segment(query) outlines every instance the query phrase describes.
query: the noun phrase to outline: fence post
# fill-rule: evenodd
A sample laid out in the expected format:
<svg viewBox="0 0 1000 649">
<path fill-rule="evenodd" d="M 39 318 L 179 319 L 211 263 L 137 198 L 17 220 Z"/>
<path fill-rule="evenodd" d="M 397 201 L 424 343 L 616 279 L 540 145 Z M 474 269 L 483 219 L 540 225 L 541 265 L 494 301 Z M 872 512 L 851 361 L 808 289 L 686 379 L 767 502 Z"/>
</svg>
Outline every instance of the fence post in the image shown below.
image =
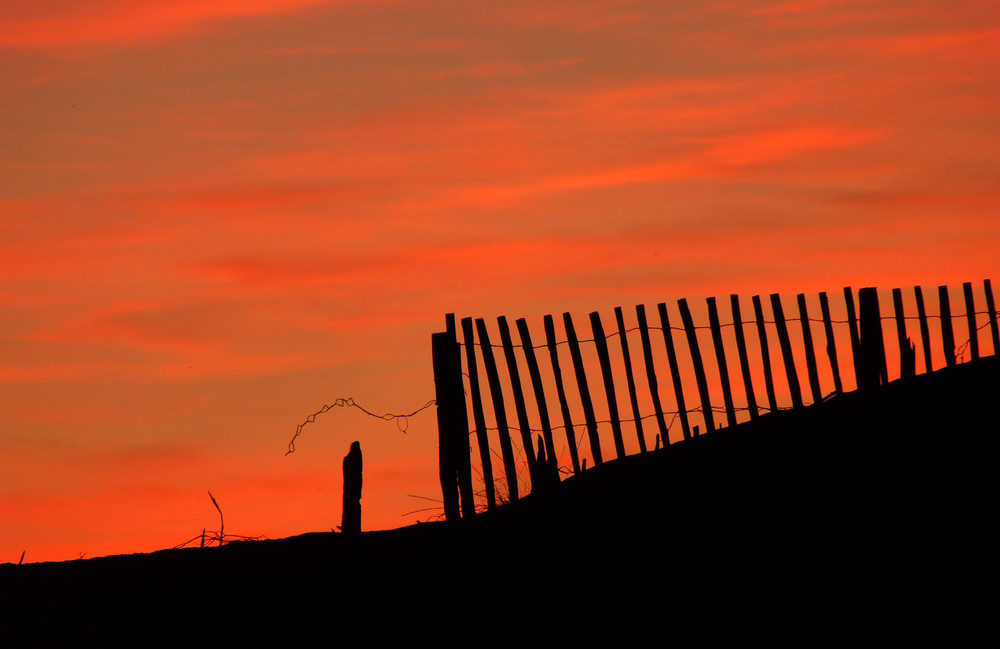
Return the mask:
<svg viewBox="0 0 1000 649">
<path fill-rule="evenodd" d="M 963 287 L 964 297 L 966 309 L 966 315 L 969 332 L 969 348 L 972 360 L 978 360 L 980 356 L 978 340 L 978 334 L 974 301 L 971 282 L 964 282 Z"/>
<path fill-rule="evenodd" d="M 679 373 L 678 363 L 672 335 L 672 331 L 665 302 L 657 304 L 668 359 L 679 417 L 681 421 L 683 439 L 691 439 L 691 432 L 689 426 L 688 414 L 686 410 L 682 382 Z"/>
<path fill-rule="evenodd" d="M 575 428 L 572 422 L 571 414 L 567 400 L 559 361 L 553 316 L 547 314 L 544 318 L 544 326 L 546 341 L 554 376 L 568 447 L 570 451 L 572 467 L 575 474 L 579 474 L 581 470 L 578 450 L 575 437 Z"/>
<path fill-rule="evenodd" d="M 353 441 L 348 452 L 343 461 L 343 471 L 344 481 L 341 531 L 346 535 L 355 536 L 361 533 L 361 504 L 363 475 L 363 464 L 362 453 L 359 441 Z"/>
<path fill-rule="evenodd" d="M 720 377 L 728 426 L 733 427 L 737 424 L 728 369 L 721 332 L 721 326 L 715 297 L 708 297 L 707 302 L 710 326 Z"/>
<path fill-rule="evenodd" d="M 905 314 L 903 305 L 901 289 L 895 287 L 892 291 L 893 300 L 900 360 L 900 379 L 909 379 L 915 375 L 915 349 L 912 345 L 907 334 L 905 320 Z"/>
<path fill-rule="evenodd" d="M 760 344 L 762 363 L 765 381 L 765 387 L 769 410 L 773 412 L 777 410 L 777 406 L 775 390 L 769 351 L 769 347 L 765 325 L 765 320 L 761 300 L 759 295 L 753 295 L 752 300 Z"/>
<path fill-rule="evenodd" d="M 509 503 L 518 500 L 519 494 L 517 472 L 501 386 L 494 353 L 485 324 L 484 319 L 480 318 L 475 321 L 480 347 L 491 395 L 498 432 L 498 437 L 507 485 Z"/>
<path fill-rule="evenodd" d="M 856 386 L 860 388 L 863 381 L 861 377 L 862 373 L 860 365 L 860 337 L 857 317 L 855 307 L 855 303 L 853 291 L 851 287 L 844 287 L 843 291 L 848 319 L 850 341 L 851 345 L 853 366 L 856 380 Z"/>
<path fill-rule="evenodd" d="M 955 344 L 948 289 L 947 285 L 943 285 L 938 287 L 943 349 L 947 368 L 956 364 L 955 348 Z"/>
<path fill-rule="evenodd" d="M 786 321 L 784 315 L 780 295 L 775 293 L 770 295 L 772 310 L 784 364 L 793 408 L 801 408 L 803 404 L 801 389 L 795 365 Z"/>
<path fill-rule="evenodd" d="M 862 368 L 862 378 L 863 384 L 859 384 L 859 389 L 866 389 L 887 383 L 887 377 L 883 333 L 881 323 L 881 316 L 877 289 L 873 287 L 866 287 L 859 290 L 859 306 L 860 318 L 859 325 L 860 343 L 859 358 Z"/>
<path fill-rule="evenodd" d="M 929 327 L 922 290 L 921 286 L 914 286 L 915 297 L 918 313 L 919 326 L 926 373 L 930 373 L 933 371 L 932 364 Z"/>
<path fill-rule="evenodd" d="M 439 470 L 446 520 L 454 521 L 459 519 L 459 488 L 462 494 L 462 512 L 467 516 L 474 516 L 474 504 L 471 491 L 471 471 L 468 441 L 467 416 L 461 370 L 460 347 L 450 332 L 432 333 L 432 350 L 436 405 L 439 439 Z"/>
<path fill-rule="evenodd" d="M 714 432 L 715 428 L 714 417 L 707 384 L 707 380 L 694 324 L 686 299 L 677 300 L 692 359 L 702 408 L 702 412 L 706 427 L 706 433 Z"/>
<path fill-rule="evenodd" d="M 829 305 L 828 295 L 824 292 L 820 292 L 819 296 L 826 340 L 826 349 L 830 364 L 833 377 L 836 394 L 843 394 L 843 387 L 839 369 L 839 364 L 837 356 L 835 339 Z"/>
<path fill-rule="evenodd" d="M 734 329 L 741 371 L 747 402 L 749 415 L 752 420 L 757 419 L 759 415 L 751 374 L 740 306 L 738 294 L 731 294 L 730 298 Z"/>
<path fill-rule="evenodd" d="M 593 406 L 578 339 L 575 330 L 570 313 L 564 312 L 563 318 L 576 378 L 581 398 L 581 403 L 583 410 L 588 433 L 589 442 L 595 465 L 600 465 L 603 461 L 599 436 Z"/>
<path fill-rule="evenodd" d="M 609 411 L 609 415 L 616 452 L 619 459 L 625 457 L 625 451 L 615 390 L 614 382 L 606 336 L 598 312 L 591 312 L 589 316 L 602 374 Z"/>
<path fill-rule="evenodd" d="M 549 416 L 541 376 L 526 320 L 522 318 L 516 321 L 523 352 L 526 360 L 539 414 L 540 423 L 542 430 L 542 437 L 549 452 L 547 463 L 536 462 L 540 485 L 558 481 L 558 468 L 555 456 L 554 445 Z M 534 444 L 528 446 L 534 452 Z"/>
<path fill-rule="evenodd" d="M 648 325 L 644 304 L 636 305 L 636 312 L 643 352 L 648 384 L 661 439 L 665 448 L 669 444 L 669 437 L 661 402 L 658 392 L 658 382 L 655 371 Z"/>
<path fill-rule="evenodd" d="M 640 412 L 637 398 L 635 382 L 630 355 L 626 329 L 624 321 L 622 307 L 615 307 L 615 313 L 626 374 L 627 384 L 639 446 L 641 453 L 645 453 L 647 449 L 644 437 Z"/>
<path fill-rule="evenodd" d="M 823 397 L 818 375 L 818 366 L 811 332 L 811 328 L 805 295 L 801 293 L 796 296 L 803 336 L 803 342 L 807 366 L 807 374 L 813 399 L 813 403 L 818 403 L 822 402 Z"/>
<path fill-rule="evenodd" d="M 1000 356 L 1000 324 L 997 320 L 997 315 L 992 287 L 990 278 L 984 281 L 984 289 L 990 325 L 993 348 L 993 352 L 995 356 Z"/>
<path fill-rule="evenodd" d="M 461 320 L 468 373 L 470 393 L 482 472 L 487 501 L 487 509 L 491 510 L 496 508 L 495 489 L 492 467 L 492 457 L 490 452 L 480 388 L 475 353 L 472 319 L 468 317 Z"/>
<path fill-rule="evenodd" d="M 499 316 L 498 323 L 501 339 L 508 368 L 508 374 L 511 382 L 512 390 L 524 454 L 527 460 L 530 481 L 533 491 L 537 478 L 536 455 L 529 450 L 533 449 L 533 444 L 524 395 L 509 327 L 505 316 Z"/>
</svg>

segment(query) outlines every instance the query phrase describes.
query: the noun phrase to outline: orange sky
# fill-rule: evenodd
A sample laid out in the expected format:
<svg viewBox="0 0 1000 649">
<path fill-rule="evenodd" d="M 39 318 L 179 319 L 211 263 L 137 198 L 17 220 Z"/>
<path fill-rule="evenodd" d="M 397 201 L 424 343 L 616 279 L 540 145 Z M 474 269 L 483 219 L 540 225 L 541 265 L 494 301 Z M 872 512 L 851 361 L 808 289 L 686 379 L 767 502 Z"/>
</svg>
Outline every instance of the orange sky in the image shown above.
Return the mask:
<svg viewBox="0 0 1000 649">
<path fill-rule="evenodd" d="M 397 527 L 417 520 L 402 515 L 438 497 L 434 411 L 412 418 L 408 434 L 352 411 L 336 410 L 305 429 L 295 455 L 282 455 L 297 424 L 324 404 L 348 395 L 377 412 L 413 410 L 433 397 L 429 341 L 448 311 L 475 316 L 527 316 L 540 336 L 542 314 L 570 311 L 584 324 L 588 311 L 716 295 L 786 292 L 786 312 L 796 291 L 838 293 L 842 285 L 933 286 L 995 278 L 1000 247 L 1000 15 L 995 0 L 648 2 L 355 2 L 319 0 L 8 0 L 0 5 L 0 274 L 0 561 L 65 559 L 170 547 L 218 525 L 209 489 L 225 511 L 227 533 L 276 536 L 329 529 L 340 522 L 341 459 L 356 438 L 365 452 L 364 528 Z"/>
</svg>

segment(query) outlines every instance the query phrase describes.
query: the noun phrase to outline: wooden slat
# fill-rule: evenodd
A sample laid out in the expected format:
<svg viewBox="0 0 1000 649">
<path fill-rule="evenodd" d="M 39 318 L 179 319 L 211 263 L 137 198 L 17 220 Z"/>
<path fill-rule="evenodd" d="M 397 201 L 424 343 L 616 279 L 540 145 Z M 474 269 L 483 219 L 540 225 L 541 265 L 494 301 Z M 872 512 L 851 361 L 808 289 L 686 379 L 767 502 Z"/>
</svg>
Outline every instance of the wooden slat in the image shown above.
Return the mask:
<svg viewBox="0 0 1000 649">
<path fill-rule="evenodd" d="M 966 311 L 966 316 L 969 333 L 969 348 L 972 361 L 980 358 L 978 338 L 978 332 L 974 299 L 971 282 L 964 282 L 963 288 Z"/>
<path fill-rule="evenodd" d="M 681 421 L 683 439 L 691 439 L 691 434 L 683 391 L 683 387 L 678 367 L 678 363 L 667 308 L 665 303 L 657 304 L 661 324 L 675 396 L 678 415 Z"/>
<path fill-rule="evenodd" d="M 848 319 L 849 331 L 849 337 L 851 345 L 852 357 L 852 362 L 856 380 L 856 386 L 860 387 L 861 383 L 860 373 L 861 373 L 859 356 L 860 348 L 858 322 L 855 307 L 855 301 L 852 287 L 844 287 L 843 291 Z"/>
<path fill-rule="evenodd" d="M 706 427 L 706 433 L 714 432 L 715 428 L 714 417 L 707 382 L 707 378 L 691 313 L 686 300 L 682 298 L 678 301 L 678 305 L 686 335 L 694 368 L 702 408 L 702 412 Z"/>
<path fill-rule="evenodd" d="M 734 332 L 736 340 L 738 355 L 747 403 L 748 412 L 751 420 L 758 418 L 759 412 L 753 385 L 744 330 L 740 306 L 739 295 L 731 294 L 730 298 L 734 327 Z"/>
<path fill-rule="evenodd" d="M 554 444 L 550 421 L 541 376 L 529 330 L 525 319 L 521 318 L 516 321 L 523 353 L 527 364 L 538 410 L 543 439 L 549 451 L 547 464 L 536 464 L 540 486 L 552 483 L 553 475 L 557 477 L 558 471 L 555 459 Z M 534 449 L 533 445 L 528 448 Z"/>
<path fill-rule="evenodd" d="M 881 317 L 877 289 L 873 287 L 860 288 L 858 293 L 859 307 L 859 359 L 862 370 L 861 382 L 858 389 L 866 390 L 885 384 L 887 380 L 881 369 L 885 361 L 885 356 L 883 334 L 881 324 Z"/>
<path fill-rule="evenodd" d="M 536 482 L 536 457 L 533 448 L 532 438 L 523 389 L 508 323 L 504 316 L 499 316 L 498 325 L 512 389 L 515 407 L 524 455 L 528 465 L 529 477 L 533 490 Z"/>
<path fill-rule="evenodd" d="M 801 389 L 794 361 L 791 344 L 782 305 L 780 295 L 775 293 L 770 295 L 772 310 L 786 374 L 793 408 L 801 408 L 803 404 Z"/>
<path fill-rule="evenodd" d="M 598 429 L 581 352 L 574 325 L 570 314 L 567 312 L 562 315 L 567 336 L 583 410 L 588 433 L 589 442 L 595 465 L 601 465 L 603 460 Z"/>
<path fill-rule="evenodd" d="M 933 371 L 929 327 L 922 290 L 920 286 L 914 286 L 915 299 L 918 312 L 919 327 L 925 366 L 925 372 L 929 373 Z"/>
<path fill-rule="evenodd" d="M 941 285 L 938 289 L 942 336 L 943 349 L 946 361 L 946 366 L 950 367 L 956 364 L 955 348 L 955 344 L 948 289 L 947 285 Z"/>
<path fill-rule="evenodd" d="M 803 343 L 807 366 L 807 374 L 814 403 L 818 403 L 822 401 L 823 397 L 818 374 L 818 366 L 812 337 L 807 305 L 805 295 L 801 293 L 796 296 L 800 321 L 803 337 Z"/>
<path fill-rule="evenodd" d="M 759 295 L 753 295 L 752 300 L 760 344 L 762 364 L 764 373 L 766 394 L 768 401 L 768 407 L 772 413 L 777 410 L 777 406 L 774 382 L 769 352 L 769 347 L 765 324 L 766 326 L 761 300 Z"/>
<path fill-rule="evenodd" d="M 997 320 L 997 314 L 992 286 L 990 278 L 984 281 L 984 289 L 986 300 L 988 315 L 990 324 L 994 355 L 1000 356 L 1000 324 Z"/>
<path fill-rule="evenodd" d="M 826 340 L 826 349 L 834 382 L 835 394 L 843 394 L 843 387 L 839 369 L 839 365 L 836 348 L 835 338 L 830 310 L 828 297 L 825 292 L 821 292 L 819 296 Z"/>
<path fill-rule="evenodd" d="M 509 502 L 515 502 L 519 497 L 518 480 L 516 466 L 505 407 L 505 403 L 494 353 L 484 319 L 478 318 L 475 322 L 481 353 L 489 387 L 498 431 L 498 439 L 501 449 L 501 454 L 508 491 Z"/>
<path fill-rule="evenodd" d="M 636 305 L 636 312 L 643 352 L 644 364 L 646 369 L 647 381 L 658 427 L 660 436 L 664 447 L 669 445 L 668 429 L 666 424 L 662 406 L 658 391 L 658 383 L 653 358 L 651 342 L 644 304 Z"/>
<path fill-rule="evenodd" d="M 603 379 L 614 443 L 618 459 L 626 456 L 624 445 L 613 375 L 605 332 L 598 312 L 591 312 L 589 316 Z"/>
<path fill-rule="evenodd" d="M 732 427 L 737 424 L 733 399 L 721 330 L 721 326 L 715 297 L 709 297 L 707 300 L 710 328 L 718 366 L 728 426 Z"/>
<path fill-rule="evenodd" d="M 911 378 L 915 373 L 915 363 L 914 352 L 907 334 L 905 319 L 905 314 L 901 289 L 895 287 L 892 292 L 900 363 L 900 378 L 905 379 Z"/>
<path fill-rule="evenodd" d="M 645 453 L 647 449 L 643 432 L 642 419 L 639 408 L 633 371 L 623 314 L 621 307 L 615 307 L 615 313 L 626 376 L 632 412 L 639 445 L 640 453 Z"/>
<path fill-rule="evenodd" d="M 573 424 L 564 386 L 559 358 L 553 317 L 547 314 L 544 318 L 544 326 L 546 337 L 546 342 L 554 375 L 560 407 L 574 474 L 580 473 L 581 469 L 579 455 L 575 437 L 575 428 Z"/>
<path fill-rule="evenodd" d="M 446 331 L 451 337 L 451 338 L 457 342 L 457 338 L 456 317 L 454 313 L 449 313 L 445 315 L 446 319 Z"/>
<path fill-rule="evenodd" d="M 478 374 L 474 339 L 472 317 L 466 317 L 461 320 L 466 358 L 466 363 L 469 379 L 469 398 L 472 404 L 473 416 L 487 501 L 487 509 L 491 510 L 496 508 L 495 488 L 492 467 L 492 457 L 490 451 Z"/>
<path fill-rule="evenodd" d="M 466 424 L 460 424 L 459 404 L 464 412 L 465 402 L 461 380 L 461 364 L 459 347 L 449 332 L 432 333 L 432 352 L 436 407 L 439 441 L 439 478 L 442 490 L 443 503 L 446 520 L 454 521 L 460 518 L 459 499 L 459 471 L 456 448 L 461 449 L 462 445 L 456 442 L 456 438 L 461 441 Z M 469 492 L 471 498 L 471 475 Z"/>
</svg>

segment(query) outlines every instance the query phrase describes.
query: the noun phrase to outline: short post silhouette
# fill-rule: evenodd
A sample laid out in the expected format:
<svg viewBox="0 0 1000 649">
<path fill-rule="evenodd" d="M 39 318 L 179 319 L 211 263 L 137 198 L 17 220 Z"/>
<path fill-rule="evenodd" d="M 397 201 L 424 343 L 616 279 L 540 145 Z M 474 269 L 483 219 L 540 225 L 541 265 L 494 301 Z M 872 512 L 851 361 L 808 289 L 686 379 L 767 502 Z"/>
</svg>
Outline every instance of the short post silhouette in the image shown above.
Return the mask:
<svg viewBox="0 0 1000 649">
<path fill-rule="evenodd" d="M 361 531 L 361 510 L 362 476 L 363 464 L 361 448 L 358 441 L 354 441 L 351 445 L 349 452 L 345 457 L 343 463 L 344 482 L 342 522 L 341 529 L 344 534 L 351 535 L 358 535 Z"/>
</svg>

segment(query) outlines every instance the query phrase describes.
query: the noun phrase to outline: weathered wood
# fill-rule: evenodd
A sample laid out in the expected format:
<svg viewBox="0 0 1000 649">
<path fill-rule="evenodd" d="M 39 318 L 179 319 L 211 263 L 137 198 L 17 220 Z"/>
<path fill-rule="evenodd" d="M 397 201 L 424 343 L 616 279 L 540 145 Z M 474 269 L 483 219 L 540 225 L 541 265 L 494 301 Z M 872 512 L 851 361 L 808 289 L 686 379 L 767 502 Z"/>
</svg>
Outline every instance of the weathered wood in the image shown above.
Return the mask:
<svg viewBox="0 0 1000 649">
<path fill-rule="evenodd" d="M 462 381 L 460 347 L 449 332 L 432 333 L 432 351 L 436 406 L 439 440 L 439 474 L 446 520 L 455 521 L 460 518 L 459 497 L 460 488 L 462 512 L 468 517 L 474 515 L 474 501 L 472 495 L 466 406 Z"/>
<path fill-rule="evenodd" d="M 803 402 L 800 384 L 795 366 L 791 344 L 781 301 L 780 295 L 776 293 L 770 295 L 773 316 L 777 333 L 793 408 L 799 408 L 803 407 Z"/>
<path fill-rule="evenodd" d="M 707 302 L 710 327 L 720 378 L 728 426 L 732 427 L 737 424 L 735 410 L 721 330 L 721 326 L 715 297 L 708 297 Z"/>
<path fill-rule="evenodd" d="M 624 458 L 626 454 L 624 444 L 613 376 L 606 336 L 598 312 L 591 312 L 589 315 L 599 362 L 601 368 L 614 444 L 618 458 Z"/>
<path fill-rule="evenodd" d="M 469 380 L 469 396 L 472 406 L 475 427 L 488 510 L 496 509 L 495 486 L 494 482 L 491 456 L 480 387 L 476 360 L 472 318 L 466 317 L 461 320 L 461 325 L 466 356 L 466 364 Z"/>
<path fill-rule="evenodd" d="M 714 432 L 715 428 L 714 417 L 708 388 L 707 379 L 692 317 L 686 299 L 681 299 L 677 302 L 688 343 L 695 373 L 702 408 L 702 412 L 706 427 L 706 433 Z"/>
<path fill-rule="evenodd" d="M 578 339 L 576 334 L 571 315 L 567 311 L 563 316 L 564 323 L 579 391 L 587 429 L 589 442 L 595 465 L 601 465 L 603 460 L 598 430 L 584 365 Z"/>
<path fill-rule="evenodd" d="M 361 503 L 363 480 L 363 459 L 359 441 L 353 441 L 348 452 L 343 461 L 343 475 L 344 481 L 341 531 L 346 535 L 355 536 L 361 534 Z"/>
<path fill-rule="evenodd" d="M 661 402 L 658 391 L 658 381 L 655 370 L 648 324 L 644 304 L 636 305 L 636 313 L 643 353 L 644 363 L 646 369 L 647 381 L 659 431 L 659 435 L 666 447 L 669 443 L 668 431 Z"/>
<path fill-rule="evenodd" d="M 997 320 L 997 313 L 990 278 L 984 281 L 984 289 L 991 332 L 991 336 L 993 345 L 993 351 L 994 355 L 1000 355 L 1000 324 Z"/>
<path fill-rule="evenodd" d="M 905 314 L 901 289 L 895 287 L 892 292 L 900 362 L 900 379 L 908 379 L 915 375 L 915 363 L 914 352 L 907 334 L 905 319 Z"/>
<path fill-rule="evenodd" d="M 457 340 L 456 317 L 454 313 L 447 313 L 446 316 L 446 332 L 451 336 L 452 340 L 458 341 Z"/>
<path fill-rule="evenodd" d="M 835 338 L 830 310 L 828 297 L 825 292 L 820 292 L 819 296 L 826 340 L 826 349 L 834 382 L 835 394 L 843 394 L 843 388 L 836 349 Z"/>
<path fill-rule="evenodd" d="M 843 292 L 845 301 L 845 305 L 848 318 L 849 332 L 852 354 L 852 360 L 856 381 L 856 386 L 860 387 L 861 383 L 860 372 L 861 372 L 859 356 L 860 350 L 860 337 L 853 290 L 851 287 L 844 287 Z"/>
<path fill-rule="evenodd" d="M 918 313 L 919 327 L 921 338 L 921 342 L 925 365 L 925 372 L 930 374 L 933 370 L 929 327 L 922 290 L 920 286 L 914 286 L 915 299 Z"/>
<path fill-rule="evenodd" d="M 516 466 L 506 413 L 504 399 L 494 353 L 489 337 L 484 320 L 479 317 L 475 322 L 480 348 L 491 396 L 498 433 L 498 439 L 501 449 L 501 454 L 508 491 L 509 503 L 518 500 L 519 494 Z"/>
<path fill-rule="evenodd" d="M 955 344 L 948 288 L 945 284 L 938 287 L 943 350 L 946 362 L 946 366 L 950 367 L 956 365 Z"/>
<path fill-rule="evenodd" d="M 759 412 L 753 385 L 744 330 L 740 307 L 739 296 L 735 294 L 731 294 L 730 298 L 736 342 L 741 371 L 747 403 L 748 412 L 751 420 L 758 418 Z"/>
<path fill-rule="evenodd" d="M 884 368 L 886 362 L 880 309 L 877 289 L 873 287 L 860 288 L 858 293 L 859 305 L 859 359 L 862 371 L 861 382 L 858 387 L 862 390 L 873 388 L 887 383 L 887 372 Z"/>
<path fill-rule="evenodd" d="M 548 450 L 548 464 L 536 463 L 539 479 L 539 484 L 547 484 L 551 482 L 554 474 L 558 482 L 558 469 L 555 457 L 554 441 L 540 371 L 528 327 L 525 319 L 521 318 L 516 321 L 522 348 L 528 368 L 538 410 L 543 439 Z"/>
<path fill-rule="evenodd" d="M 768 401 L 768 408 L 772 412 L 777 411 L 777 405 L 775 389 L 771 364 L 770 360 L 768 339 L 765 324 L 765 320 L 761 300 L 759 295 L 754 295 L 752 299 L 761 352 L 761 359 L 764 373 L 766 394 Z"/>
<path fill-rule="evenodd" d="M 797 303 L 802 331 L 803 337 L 803 344 L 805 353 L 807 368 L 807 374 L 814 403 L 818 403 L 822 401 L 823 397 L 818 374 L 818 366 L 816 358 L 806 300 L 805 295 L 801 293 L 797 295 Z"/>
<path fill-rule="evenodd" d="M 978 331 L 976 314 L 973 294 L 971 282 L 964 282 L 963 288 L 966 311 L 966 316 L 969 333 L 969 349 L 972 360 L 978 360 L 980 356 L 978 337 Z"/>
<path fill-rule="evenodd" d="M 575 475 L 581 472 L 579 453 L 576 442 L 575 431 L 565 391 L 558 354 L 557 343 L 553 317 L 547 314 L 544 318 L 544 326 L 546 341 L 555 380 L 568 447 L 570 451 L 572 467 Z"/>
<path fill-rule="evenodd" d="M 633 371 L 623 314 L 621 307 L 615 307 L 615 313 L 625 369 L 631 407 L 639 445 L 640 453 L 645 453 L 647 449 L 643 432 L 642 420 L 639 408 Z"/>
<path fill-rule="evenodd" d="M 666 303 L 658 303 L 658 309 L 668 360 L 677 407 L 678 416 L 681 422 L 683 439 L 691 439 L 691 432 L 689 426 L 688 414 L 686 409 L 682 382 L 679 372 L 678 364 Z"/>
<path fill-rule="evenodd" d="M 536 457 L 534 453 L 530 452 L 533 447 L 532 438 L 523 389 L 515 354 L 514 347 L 508 323 L 504 316 L 499 316 L 498 323 L 502 345 L 508 369 L 508 374 L 511 384 L 519 430 L 521 436 L 522 448 L 527 461 L 530 481 L 533 490 L 537 478 Z"/>
</svg>

